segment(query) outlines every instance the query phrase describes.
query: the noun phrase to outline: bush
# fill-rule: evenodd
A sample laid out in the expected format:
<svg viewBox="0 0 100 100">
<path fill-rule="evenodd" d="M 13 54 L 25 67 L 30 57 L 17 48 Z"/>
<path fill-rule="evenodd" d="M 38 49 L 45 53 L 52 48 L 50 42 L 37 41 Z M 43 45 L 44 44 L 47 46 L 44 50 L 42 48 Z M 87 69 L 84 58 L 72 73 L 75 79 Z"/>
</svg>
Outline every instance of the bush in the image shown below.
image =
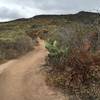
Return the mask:
<svg viewBox="0 0 100 100">
<path fill-rule="evenodd" d="M 55 41 L 52 41 L 49 39 L 46 44 L 46 48 L 48 49 L 49 53 L 47 59 L 46 58 L 48 66 L 53 67 L 53 70 L 61 70 L 59 71 L 64 70 L 64 65 L 65 67 L 64 63 L 66 62 L 66 58 L 68 55 L 68 53 L 69 49 L 67 48 L 60 48 L 58 43 L 55 39 Z"/>
<path fill-rule="evenodd" d="M 94 56 L 94 54 L 90 54 L 86 52 L 77 52 L 73 51 L 75 52 L 69 57 L 67 64 L 68 67 L 69 65 L 71 69 L 69 74 L 67 78 L 68 80 L 68 86 L 74 94 L 79 96 L 82 100 L 91 100 L 91 97 L 94 100 L 98 100 L 100 97 L 100 92 L 97 91 L 100 91 L 100 87 L 98 87 L 100 84 L 100 55 L 98 55 Z M 99 60 L 99 64 L 98 62 Z"/>
<path fill-rule="evenodd" d="M 14 46 L 14 47 L 18 52 L 23 53 L 27 52 L 33 49 L 34 44 L 33 43 L 32 39 L 30 37 L 26 36 L 22 36 L 18 38 L 17 38 L 15 43 Z"/>
<path fill-rule="evenodd" d="M 66 93 L 70 95 L 76 96 L 77 98 L 77 100 L 98 100 L 100 97 L 100 63 L 100 54 L 94 54 L 90 52 L 84 51 L 83 51 L 80 49 L 73 49 L 73 50 L 66 48 L 62 48 L 60 47 L 58 42 L 56 41 L 51 41 L 49 40 L 46 45 L 47 50 L 48 48 L 49 54 L 46 60 L 47 62 L 47 78 L 46 80 L 48 85 L 50 85 L 58 88 L 62 90 Z"/>
<path fill-rule="evenodd" d="M 10 38 L 12 39 L 8 38 L 1 39 L 0 37 L 0 59 L 11 59 L 19 56 L 33 49 L 34 44 L 31 38 L 26 35 L 19 35 L 21 36 L 17 37 L 14 39 Z"/>
</svg>

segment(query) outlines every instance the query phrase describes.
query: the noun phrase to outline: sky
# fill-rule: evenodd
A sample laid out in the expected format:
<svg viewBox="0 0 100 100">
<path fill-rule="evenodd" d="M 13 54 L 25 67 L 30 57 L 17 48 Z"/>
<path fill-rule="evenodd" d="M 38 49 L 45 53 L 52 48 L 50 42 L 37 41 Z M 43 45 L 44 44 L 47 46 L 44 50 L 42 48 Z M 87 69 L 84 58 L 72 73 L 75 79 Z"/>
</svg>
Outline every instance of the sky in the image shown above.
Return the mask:
<svg viewBox="0 0 100 100">
<path fill-rule="evenodd" d="M 68 14 L 75 13 L 81 11 L 90 11 L 94 12 L 95 11 L 99 11 L 100 9 L 100 0 L 0 0 L 0 21 L 7 21 L 16 19 L 21 18 L 28 18 L 32 17 L 36 15 L 45 14 Z"/>
</svg>

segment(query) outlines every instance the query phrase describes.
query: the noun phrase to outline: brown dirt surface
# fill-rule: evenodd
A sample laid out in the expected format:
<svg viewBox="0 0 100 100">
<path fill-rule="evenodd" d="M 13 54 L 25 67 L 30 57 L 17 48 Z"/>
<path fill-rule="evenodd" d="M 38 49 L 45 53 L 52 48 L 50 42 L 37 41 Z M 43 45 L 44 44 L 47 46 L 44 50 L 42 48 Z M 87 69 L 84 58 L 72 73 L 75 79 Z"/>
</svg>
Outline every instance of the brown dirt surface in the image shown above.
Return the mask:
<svg viewBox="0 0 100 100">
<path fill-rule="evenodd" d="M 40 70 L 42 65 L 45 64 L 45 57 L 46 57 L 48 53 L 45 48 L 44 45 L 44 41 L 40 40 L 39 39 L 39 44 L 35 49 L 24 56 L 14 60 L 12 60 L 4 64 L 0 65 L 0 100 L 68 100 L 68 98 L 64 98 L 66 97 L 62 94 L 56 91 L 55 91 L 46 85 L 45 81 L 45 77 Z"/>
</svg>

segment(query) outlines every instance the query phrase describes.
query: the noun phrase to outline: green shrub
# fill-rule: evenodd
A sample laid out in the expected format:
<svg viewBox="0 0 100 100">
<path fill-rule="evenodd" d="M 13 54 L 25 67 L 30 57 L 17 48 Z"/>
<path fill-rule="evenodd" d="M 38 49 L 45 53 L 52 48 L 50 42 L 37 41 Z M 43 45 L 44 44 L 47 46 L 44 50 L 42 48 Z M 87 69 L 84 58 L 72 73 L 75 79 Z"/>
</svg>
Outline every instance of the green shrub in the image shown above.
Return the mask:
<svg viewBox="0 0 100 100">
<path fill-rule="evenodd" d="M 65 67 L 64 62 L 66 62 L 66 59 L 68 56 L 69 49 L 67 48 L 60 48 L 58 43 L 55 39 L 55 41 L 48 40 L 46 44 L 46 48 L 47 48 L 49 52 L 48 56 L 46 60 L 47 60 L 47 64 L 51 67 L 53 67 L 54 70 L 64 70 L 64 65 Z"/>
</svg>

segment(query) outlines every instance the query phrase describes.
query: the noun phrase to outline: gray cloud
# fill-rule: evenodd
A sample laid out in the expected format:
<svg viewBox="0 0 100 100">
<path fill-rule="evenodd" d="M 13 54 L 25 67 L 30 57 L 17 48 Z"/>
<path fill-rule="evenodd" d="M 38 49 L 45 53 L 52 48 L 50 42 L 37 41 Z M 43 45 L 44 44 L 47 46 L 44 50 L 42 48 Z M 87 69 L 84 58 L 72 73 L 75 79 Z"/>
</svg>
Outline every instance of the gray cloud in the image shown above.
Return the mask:
<svg viewBox="0 0 100 100">
<path fill-rule="evenodd" d="M 38 14 L 60 14 L 73 13 L 77 12 L 81 10 L 92 11 L 94 11 L 94 9 L 98 10 L 100 7 L 100 0 L 0 0 L 0 19 L 14 19 L 24 17 L 31 17 Z"/>
<path fill-rule="evenodd" d="M 0 18 L 3 19 L 14 19 L 24 17 L 24 15 L 22 15 L 19 11 L 15 9 L 11 9 L 4 7 L 0 7 Z"/>
<path fill-rule="evenodd" d="M 70 11 L 77 10 L 77 11 L 82 10 L 87 10 L 91 9 L 91 10 L 96 8 L 97 10 L 100 6 L 100 1 L 98 0 L 33 0 L 37 8 L 44 10 L 51 11 L 49 10 L 53 10 L 56 11 L 54 10 L 63 11 L 67 11 L 65 12 L 69 11 L 68 12 Z M 63 12 L 59 12 L 61 13 Z M 41 1 L 43 2 L 40 2 Z"/>
</svg>

